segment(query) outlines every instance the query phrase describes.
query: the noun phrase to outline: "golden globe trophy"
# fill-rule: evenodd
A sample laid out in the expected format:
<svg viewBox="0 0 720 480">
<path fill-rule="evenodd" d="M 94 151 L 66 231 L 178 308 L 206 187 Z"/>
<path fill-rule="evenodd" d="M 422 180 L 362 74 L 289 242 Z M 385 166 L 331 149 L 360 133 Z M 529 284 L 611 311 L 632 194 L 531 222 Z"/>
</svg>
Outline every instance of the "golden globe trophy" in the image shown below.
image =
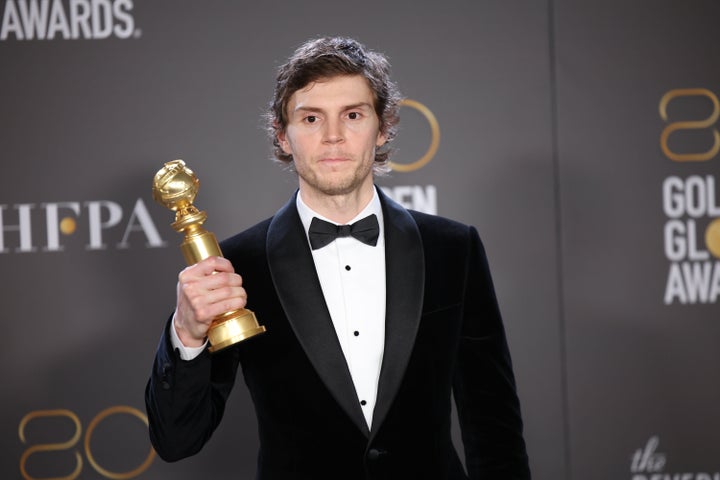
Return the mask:
<svg viewBox="0 0 720 480">
<path fill-rule="evenodd" d="M 188 169 L 183 160 L 174 160 L 167 163 L 158 171 L 153 180 L 153 199 L 176 213 L 175 222 L 171 224 L 172 228 L 179 233 L 184 232 L 185 236 L 180 248 L 188 266 L 212 256 L 223 256 L 215 235 L 202 227 L 207 217 L 206 213 L 197 209 L 193 204 L 199 188 L 199 181 L 192 170 Z M 265 326 L 260 326 L 253 312 L 245 308 L 224 313 L 213 319 L 207 334 L 210 345 L 209 350 L 214 352 L 266 331 Z"/>
</svg>

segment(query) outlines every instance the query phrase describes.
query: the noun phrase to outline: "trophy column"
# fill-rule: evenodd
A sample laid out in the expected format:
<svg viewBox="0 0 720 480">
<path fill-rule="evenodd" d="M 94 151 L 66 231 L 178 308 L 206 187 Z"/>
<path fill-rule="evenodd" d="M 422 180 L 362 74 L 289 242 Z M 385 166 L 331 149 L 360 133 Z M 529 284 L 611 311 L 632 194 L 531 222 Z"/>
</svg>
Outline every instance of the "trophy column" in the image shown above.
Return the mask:
<svg viewBox="0 0 720 480">
<path fill-rule="evenodd" d="M 193 203 L 199 188 L 199 181 L 195 175 L 182 160 L 175 160 L 165 164 L 156 174 L 153 181 L 153 198 L 168 209 L 176 212 L 175 221 L 171 226 L 176 231 L 185 235 L 180 248 L 187 264 L 192 265 L 210 256 L 223 256 L 215 235 L 202 227 L 207 217 L 206 212 L 197 210 Z M 207 334 L 210 345 L 209 350 L 215 352 L 266 331 L 264 326 L 259 325 L 254 313 L 246 308 L 225 313 L 214 318 Z"/>
</svg>

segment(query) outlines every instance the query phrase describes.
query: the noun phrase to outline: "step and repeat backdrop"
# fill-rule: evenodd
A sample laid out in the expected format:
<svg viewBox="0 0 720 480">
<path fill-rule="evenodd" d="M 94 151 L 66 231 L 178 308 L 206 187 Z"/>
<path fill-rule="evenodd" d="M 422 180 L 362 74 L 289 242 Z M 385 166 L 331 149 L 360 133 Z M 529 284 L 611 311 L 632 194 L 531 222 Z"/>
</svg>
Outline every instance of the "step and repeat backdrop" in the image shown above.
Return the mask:
<svg viewBox="0 0 720 480">
<path fill-rule="evenodd" d="M 0 476 L 4 479 L 144 479 L 253 478 L 257 445 L 255 420 L 250 398 L 239 378 L 222 425 L 200 455 L 170 465 L 157 458 L 148 441 L 143 395 L 160 332 L 174 305 L 177 274 L 184 266 L 172 213 L 151 199 L 152 176 L 165 162 L 182 157 L 202 182 L 195 204 L 209 214 L 206 226 L 222 239 L 273 214 L 297 188 L 295 176 L 273 163 L 262 117 L 273 90 L 275 70 L 302 41 L 322 35 L 348 35 L 390 56 L 394 77 L 405 96 L 392 173 L 377 182 L 390 196 L 407 207 L 453 218 L 477 226 L 486 245 L 513 356 L 534 478 L 552 480 L 720 480 L 720 472 L 720 164 L 720 2 L 649 0 L 462 1 L 260 2 L 166 0 L 6 0 L 0 4 L 0 321 L 3 343 L 0 349 Z"/>
</svg>

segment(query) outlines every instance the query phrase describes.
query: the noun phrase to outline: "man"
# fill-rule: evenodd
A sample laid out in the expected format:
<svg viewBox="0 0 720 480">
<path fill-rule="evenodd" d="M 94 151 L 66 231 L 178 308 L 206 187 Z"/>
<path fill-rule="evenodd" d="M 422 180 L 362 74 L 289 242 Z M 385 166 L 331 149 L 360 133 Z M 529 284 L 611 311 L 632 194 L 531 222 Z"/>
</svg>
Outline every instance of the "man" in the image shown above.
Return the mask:
<svg viewBox="0 0 720 480">
<path fill-rule="evenodd" d="M 163 335 L 146 393 L 151 440 L 161 458 L 172 461 L 197 453 L 218 426 L 240 365 L 255 406 L 260 440 L 257 479 L 530 479 L 510 357 L 484 251 L 475 229 L 446 219 L 405 210 L 382 194 L 373 184 L 373 170 L 381 169 L 387 160 L 387 142 L 394 137 L 400 96 L 390 79 L 387 59 L 346 38 L 323 38 L 305 43 L 280 69 L 269 121 L 277 158 L 292 165 L 299 179 L 299 192 L 271 218 L 222 243 L 225 259 L 211 258 L 185 269 L 179 276 L 177 308 Z M 247 306 L 255 312 L 268 332 L 212 355 L 205 348 L 207 328 L 217 314 Z M 455 397 L 466 456 L 467 476 L 451 441 L 451 391 Z"/>
</svg>

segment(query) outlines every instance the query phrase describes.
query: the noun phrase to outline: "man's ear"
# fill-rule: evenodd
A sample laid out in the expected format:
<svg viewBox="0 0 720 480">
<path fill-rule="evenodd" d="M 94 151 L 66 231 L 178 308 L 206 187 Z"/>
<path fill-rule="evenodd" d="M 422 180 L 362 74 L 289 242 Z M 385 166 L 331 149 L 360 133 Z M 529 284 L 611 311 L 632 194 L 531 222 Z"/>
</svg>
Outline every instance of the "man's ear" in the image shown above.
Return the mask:
<svg viewBox="0 0 720 480">
<path fill-rule="evenodd" d="M 284 152 L 289 155 L 292 155 L 293 153 L 289 143 L 287 139 L 287 135 L 286 130 L 280 127 L 277 122 L 274 122 L 273 125 L 275 129 L 275 133 L 278 143 Z"/>
<path fill-rule="evenodd" d="M 381 130 L 378 133 L 376 141 L 376 147 L 380 147 L 384 145 L 387 141 L 387 137 L 385 133 Z"/>
</svg>

